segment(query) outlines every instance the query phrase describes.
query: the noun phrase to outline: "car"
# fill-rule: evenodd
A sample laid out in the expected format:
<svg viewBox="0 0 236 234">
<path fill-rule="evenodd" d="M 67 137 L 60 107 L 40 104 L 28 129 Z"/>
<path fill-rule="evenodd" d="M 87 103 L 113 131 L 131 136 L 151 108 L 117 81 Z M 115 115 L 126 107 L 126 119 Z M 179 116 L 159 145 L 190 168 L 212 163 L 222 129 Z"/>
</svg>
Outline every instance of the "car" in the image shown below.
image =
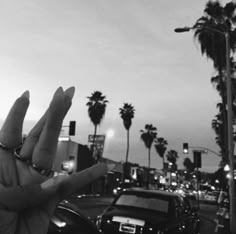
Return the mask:
<svg viewBox="0 0 236 234">
<path fill-rule="evenodd" d="M 113 189 L 113 195 L 116 196 L 121 192 L 124 190 L 129 189 L 127 188 L 137 187 L 137 184 L 130 182 L 121 182 L 117 187 Z"/>
<path fill-rule="evenodd" d="M 101 234 L 101 232 L 97 227 L 89 218 L 82 214 L 82 213 L 73 203 L 66 200 L 64 200 L 58 205 L 50 222 L 48 232 L 47 234 Z"/>
<path fill-rule="evenodd" d="M 136 234 L 190 234 L 195 234 L 199 233 L 200 227 L 200 220 L 196 209 L 191 206 L 188 200 L 188 198 L 180 194 L 161 190 L 130 189 L 129 189 L 121 192 L 97 219 L 97 224 L 98 226 L 104 234 L 125 234 L 129 233 Z"/>
<path fill-rule="evenodd" d="M 214 203 L 212 204 L 217 204 L 217 202 L 219 195 L 219 191 L 207 191 L 204 197 L 205 202 Z"/>
</svg>

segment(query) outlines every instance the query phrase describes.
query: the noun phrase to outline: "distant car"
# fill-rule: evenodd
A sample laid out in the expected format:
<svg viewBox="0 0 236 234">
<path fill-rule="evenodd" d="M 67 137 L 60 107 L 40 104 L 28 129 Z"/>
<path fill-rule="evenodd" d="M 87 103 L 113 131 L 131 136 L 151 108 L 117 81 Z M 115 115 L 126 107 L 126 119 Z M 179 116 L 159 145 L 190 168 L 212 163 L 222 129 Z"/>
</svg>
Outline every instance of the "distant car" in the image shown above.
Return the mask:
<svg viewBox="0 0 236 234">
<path fill-rule="evenodd" d="M 187 233 L 195 234 L 199 233 L 199 223 L 200 221 L 196 210 L 191 207 L 188 199 L 180 194 L 163 191 L 136 189 L 127 189 L 126 191 L 122 191 L 114 200 L 110 206 L 98 217 L 97 224 L 104 234 L 125 234 L 129 233 L 136 234 L 178 234 Z"/>
<path fill-rule="evenodd" d="M 113 189 L 113 195 L 116 196 L 121 192 L 124 190 L 128 189 L 129 188 L 136 187 L 136 185 L 134 183 L 130 182 L 121 182 L 117 187 Z"/>
<path fill-rule="evenodd" d="M 219 196 L 219 191 L 207 191 L 204 197 L 205 202 L 213 203 L 216 204 Z"/>
<path fill-rule="evenodd" d="M 66 201 L 62 201 L 57 207 L 51 220 L 47 234 L 101 234 L 101 233 L 95 224 L 82 214 L 76 206 L 70 202 Z"/>
</svg>

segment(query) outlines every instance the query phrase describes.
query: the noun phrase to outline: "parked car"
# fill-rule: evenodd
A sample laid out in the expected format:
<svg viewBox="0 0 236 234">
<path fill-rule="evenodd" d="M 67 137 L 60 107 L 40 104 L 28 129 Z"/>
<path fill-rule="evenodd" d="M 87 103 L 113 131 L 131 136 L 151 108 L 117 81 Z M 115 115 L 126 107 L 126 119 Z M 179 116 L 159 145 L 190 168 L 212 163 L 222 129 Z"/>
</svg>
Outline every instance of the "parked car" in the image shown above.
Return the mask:
<svg viewBox="0 0 236 234">
<path fill-rule="evenodd" d="M 200 225 L 200 221 L 196 209 L 192 208 L 187 198 L 180 194 L 164 191 L 137 189 L 128 189 L 123 191 L 117 196 L 109 207 L 98 217 L 97 224 L 98 226 L 104 234 L 125 234 L 129 233 L 138 234 L 179 234 L 184 233 L 195 234 L 199 233 Z"/>
<path fill-rule="evenodd" d="M 84 216 L 78 208 L 73 204 L 72 203 L 65 200 L 58 205 L 51 220 L 49 227 L 48 234 L 101 234 L 101 233 L 95 224 L 91 221 L 90 221 L 88 217 Z"/>
</svg>

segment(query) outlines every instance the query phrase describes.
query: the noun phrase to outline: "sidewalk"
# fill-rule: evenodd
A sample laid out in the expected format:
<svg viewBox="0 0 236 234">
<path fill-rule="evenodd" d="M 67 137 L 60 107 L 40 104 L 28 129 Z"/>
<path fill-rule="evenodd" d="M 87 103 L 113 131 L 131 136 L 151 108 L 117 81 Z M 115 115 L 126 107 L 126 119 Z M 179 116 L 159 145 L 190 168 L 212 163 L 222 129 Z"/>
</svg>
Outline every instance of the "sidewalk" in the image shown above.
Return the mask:
<svg viewBox="0 0 236 234">
<path fill-rule="evenodd" d="M 201 221 L 200 230 L 200 234 L 206 234 L 204 233 L 211 234 L 230 234 L 230 231 L 225 229 L 226 228 L 220 228 L 222 227 L 218 226 L 218 230 L 216 230 L 218 220 L 216 214 L 208 213 L 207 214 L 202 212 L 200 209 L 199 216 Z"/>
</svg>

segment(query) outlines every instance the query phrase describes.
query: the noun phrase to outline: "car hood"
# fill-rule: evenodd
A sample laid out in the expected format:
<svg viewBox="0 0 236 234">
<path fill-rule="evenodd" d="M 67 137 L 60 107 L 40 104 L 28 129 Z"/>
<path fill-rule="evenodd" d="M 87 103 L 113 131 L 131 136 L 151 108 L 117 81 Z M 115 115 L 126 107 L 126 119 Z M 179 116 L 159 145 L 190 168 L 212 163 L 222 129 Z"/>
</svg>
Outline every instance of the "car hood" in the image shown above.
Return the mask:
<svg viewBox="0 0 236 234">
<path fill-rule="evenodd" d="M 112 217 L 116 216 L 121 217 L 127 217 L 142 220 L 146 223 L 152 224 L 156 226 L 164 227 L 170 222 L 170 218 L 167 217 L 157 213 L 157 212 L 150 211 L 143 209 L 129 208 L 129 209 L 121 207 L 110 207 L 104 212 L 103 216 L 109 218 L 107 217 Z"/>
</svg>

